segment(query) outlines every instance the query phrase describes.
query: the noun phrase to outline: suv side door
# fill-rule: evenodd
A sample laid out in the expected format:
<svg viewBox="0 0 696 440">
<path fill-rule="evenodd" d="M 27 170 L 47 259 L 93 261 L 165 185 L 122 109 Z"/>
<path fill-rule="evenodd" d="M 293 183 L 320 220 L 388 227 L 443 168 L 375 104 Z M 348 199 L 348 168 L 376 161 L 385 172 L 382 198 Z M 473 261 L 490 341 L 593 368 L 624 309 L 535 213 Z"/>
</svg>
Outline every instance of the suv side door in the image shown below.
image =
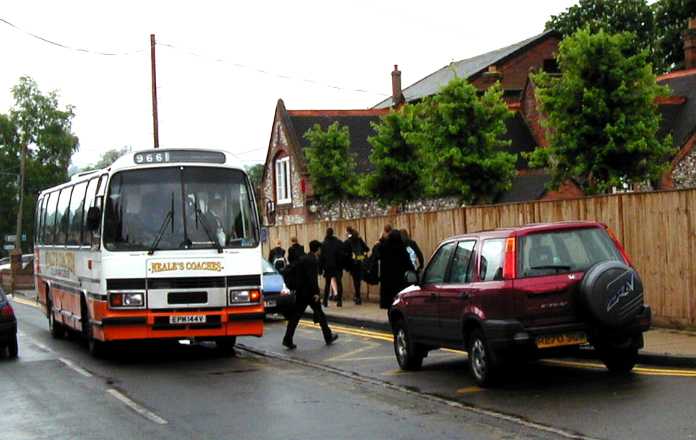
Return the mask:
<svg viewBox="0 0 696 440">
<path fill-rule="evenodd" d="M 440 339 L 448 341 L 455 341 L 462 342 L 463 331 L 462 318 L 466 307 L 476 295 L 477 290 L 472 284 L 474 274 L 475 258 L 474 250 L 477 240 L 472 238 L 459 241 L 456 246 L 449 273 L 448 283 L 440 289 L 438 299 L 438 317 L 440 329 Z"/>
<path fill-rule="evenodd" d="M 450 262 L 454 253 L 456 242 L 449 242 L 442 245 L 431 259 L 423 274 L 419 290 L 409 293 L 410 312 L 408 317 L 410 329 L 415 337 L 426 339 L 439 339 L 438 306 L 438 296 L 447 279 Z"/>
<path fill-rule="evenodd" d="M 512 314 L 514 300 L 506 296 L 506 282 L 502 276 L 502 271 L 504 260 L 505 237 L 492 237 L 483 239 L 478 245 L 476 273 L 476 281 L 469 286 L 476 292 L 472 295 L 470 307 L 481 319 L 500 319 Z"/>
</svg>

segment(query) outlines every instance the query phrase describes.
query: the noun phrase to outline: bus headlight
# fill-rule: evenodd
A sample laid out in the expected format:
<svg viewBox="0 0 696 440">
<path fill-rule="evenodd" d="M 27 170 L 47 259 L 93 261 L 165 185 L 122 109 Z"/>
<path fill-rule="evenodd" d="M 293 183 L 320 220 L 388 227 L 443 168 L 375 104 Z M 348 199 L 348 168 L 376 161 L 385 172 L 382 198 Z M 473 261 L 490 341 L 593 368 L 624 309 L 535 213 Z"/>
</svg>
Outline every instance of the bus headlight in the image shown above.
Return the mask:
<svg viewBox="0 0 696 440">
<path fill-rule="evenodd" d="M 111 308 L 136 308 L 144 306 L 144 292 L 109 292 L 109 304 Z"/>
<path fill-rule="evenodd" d="M 261 299 L 261 294 L 259 290 L 253 289 L 255 290 L 229 290 L 229 298 L 230 304 L 240 304 L 259 303 Z"/>
</svg>

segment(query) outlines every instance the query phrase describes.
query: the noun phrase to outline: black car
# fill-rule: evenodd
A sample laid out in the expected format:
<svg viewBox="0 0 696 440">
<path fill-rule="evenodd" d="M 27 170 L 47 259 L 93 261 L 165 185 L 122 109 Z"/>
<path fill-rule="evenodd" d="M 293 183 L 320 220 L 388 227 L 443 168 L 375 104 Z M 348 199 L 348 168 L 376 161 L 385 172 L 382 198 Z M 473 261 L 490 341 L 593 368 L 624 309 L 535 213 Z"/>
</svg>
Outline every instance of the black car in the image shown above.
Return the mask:
<svg viewBox="0 0 696 440">
<path fill-rule="evenodd" d="M 0 353 L 4 353 L 6 347 L 10 358 L 16 358 L 18 355 L 17 330 L 17 324 L 13 309 L 1 287 L 0 290 Z"/>
</svg>

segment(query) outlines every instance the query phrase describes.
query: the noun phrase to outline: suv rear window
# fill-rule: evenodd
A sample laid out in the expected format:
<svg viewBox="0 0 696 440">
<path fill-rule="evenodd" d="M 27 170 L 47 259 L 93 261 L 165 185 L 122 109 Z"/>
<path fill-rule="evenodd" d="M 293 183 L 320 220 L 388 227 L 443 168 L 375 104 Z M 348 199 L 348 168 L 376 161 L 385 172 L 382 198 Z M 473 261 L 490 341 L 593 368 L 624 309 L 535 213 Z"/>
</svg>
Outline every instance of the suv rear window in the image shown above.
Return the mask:
<svg viewBox="0 0 696 440">
<path fill-rule="evenodd" d="M 585 228 L 550 232 L 545 232 L 527 235 L 520 238 L 518 259 L 519 278 L 585 271 L 598 262 L 610 260 L 623 261 L 613 242 L 604 229 L 596 228 Z"/>
</svg>

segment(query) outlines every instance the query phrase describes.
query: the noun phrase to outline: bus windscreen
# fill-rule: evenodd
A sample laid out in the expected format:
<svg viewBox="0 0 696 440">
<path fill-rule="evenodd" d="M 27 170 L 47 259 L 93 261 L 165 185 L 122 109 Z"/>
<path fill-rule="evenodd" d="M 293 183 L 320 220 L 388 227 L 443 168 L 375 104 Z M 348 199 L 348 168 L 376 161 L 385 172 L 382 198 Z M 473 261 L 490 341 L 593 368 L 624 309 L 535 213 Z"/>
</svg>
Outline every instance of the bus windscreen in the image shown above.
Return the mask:
<svg viewBox="0 0 696 440">
<path fill-rule="evenodd" d="M 103 237 L 106 249 L 113 251 L 244 248 L 258 246 L 256 217 L 250 192 L 250 187 L 244 174 L 239 170 L 211 167 L 163 167 L 118 172 L 112 176 L 106 200 Z"/>
</svg>

